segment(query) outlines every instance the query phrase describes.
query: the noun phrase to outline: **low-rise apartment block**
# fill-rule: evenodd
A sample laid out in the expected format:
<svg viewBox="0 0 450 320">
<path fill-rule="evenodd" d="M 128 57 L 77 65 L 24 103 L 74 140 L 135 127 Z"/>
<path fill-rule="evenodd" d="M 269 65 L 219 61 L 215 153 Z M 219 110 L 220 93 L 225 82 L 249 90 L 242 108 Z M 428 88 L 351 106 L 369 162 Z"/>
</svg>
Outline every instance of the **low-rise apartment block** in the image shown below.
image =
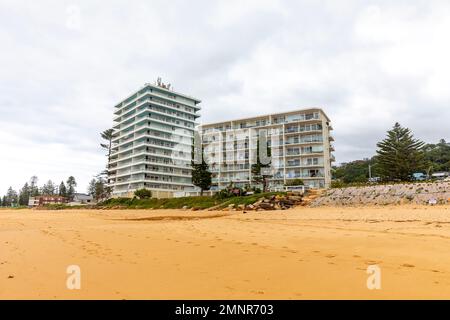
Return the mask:
<svg viewBox="0 0 450 320">
<path fill-rule="evenodd" d="M 329 118 L 322 109 L 314 108 L 287 112 L 201 125 L 200 129 L 203 139 L 204 152 L 213 174 L 213 184 L 215 189 L 221 189 L 232 183 L 237 187 L 253 186 L 252 171 L 252 164 L 256 158 L 258 138 L 262 133 L 266 135 L 271 155 L 269 186 L 272 190 L 281 188 L 287 183 L 295 179 L 302 179 L 305 184 L 312 188 L 328 188 L 331 181 L 331 164 L 334 159 L 332 153 L 334 149 L 332 144 L 333 138 L 330 133 L 332 129 Z"/>
</svg>

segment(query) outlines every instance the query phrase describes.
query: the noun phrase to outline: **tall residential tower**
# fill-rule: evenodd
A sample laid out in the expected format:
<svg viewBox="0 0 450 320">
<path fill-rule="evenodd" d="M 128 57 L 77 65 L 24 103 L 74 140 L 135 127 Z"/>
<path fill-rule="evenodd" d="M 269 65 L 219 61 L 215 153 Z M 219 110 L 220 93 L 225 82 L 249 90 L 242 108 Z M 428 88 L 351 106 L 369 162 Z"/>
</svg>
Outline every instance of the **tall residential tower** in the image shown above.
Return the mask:
<svg viewBox="0 0 450 320">
<path fill-rule="evenodd" d="M 171 90 L 169 85 L 165 85 L 158 79 L 157 85 L 148 84 L 115 106 L 114 131 L 113 146 L 109 164 L 109 185 L 113 187 L 113 196 L 130 196 L 136 189 L 145 188 L 152 190 L 156 197 L 164 197 L 169 196 L 175 191 L 180 191 L 193 188 L 191 177 L 191 166 L 193 139 L 196 121 L 199 116 L 199 106 L 200 100 Z"/>
</svg>

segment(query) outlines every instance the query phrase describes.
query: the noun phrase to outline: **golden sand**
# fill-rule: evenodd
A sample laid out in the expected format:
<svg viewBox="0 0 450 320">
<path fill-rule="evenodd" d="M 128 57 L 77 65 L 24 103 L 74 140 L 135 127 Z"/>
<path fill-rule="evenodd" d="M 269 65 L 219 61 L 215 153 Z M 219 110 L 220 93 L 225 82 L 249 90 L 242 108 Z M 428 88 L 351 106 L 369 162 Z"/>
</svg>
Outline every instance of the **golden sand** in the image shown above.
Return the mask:
<svg viewBox="0 0 450 320">
<path fill-rule="evenodd" d="M 184 211 L 178 210 L 130 210 L 108 211 L 84 210 L 48 211 L 26 210 L 0 210 L 0 299 L 237 299 L 311 299 L 450 298 L 450 207 L 390 206 L 357 208 L 299 208 L 291 210 L 257 213 Z M 78 265 L 81 270 L 81 290 L 69 290 L 66 285 L 67 275 L 66 270 L 69 265 Z M 369 265 L 379 265 L 381 272 L 381 290 L 368 290 L 366 283 L 368 276 L 366 272 Z"/>
</svg>

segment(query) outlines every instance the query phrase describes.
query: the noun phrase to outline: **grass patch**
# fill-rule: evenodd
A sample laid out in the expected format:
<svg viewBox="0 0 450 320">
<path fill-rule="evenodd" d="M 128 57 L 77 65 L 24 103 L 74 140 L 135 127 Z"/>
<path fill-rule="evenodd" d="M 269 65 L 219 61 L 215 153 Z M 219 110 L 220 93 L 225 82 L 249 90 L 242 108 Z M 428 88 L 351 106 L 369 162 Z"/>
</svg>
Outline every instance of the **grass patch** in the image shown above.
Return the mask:
<svg viewBox="0 0 450 320">
<path fill-rule="evenodd" d="M 248 205 L 252 204 L 256 202 L 261 198 L 263 197 L 267 198 L 276 195 L 286 195 L 286 193 L 284 192 L 269 192 L 267 193 L 261 193 L 248 196 L 236 197 L 225 199 L 225 200 L 220 206 L 218 209 L 221 209 L 226 207 L 230 205 L 230 204 L 234 204 L 235 206 L 240 205 Z"/>
<path fill-rule="evenodd" d="M 116 207 L 127 209 L 180 209 L 187 205 L 188 208 L 192 208 L 205 209 L 211 207 L 220 203 L 220 201 L 215 199 L 212 197 L 203 196 L 199 197 L 183 197 L 179 198 L 159 199 L 154 198 L 148 199 L 124 198 L 120 198 L 110 199 L 98 205 L 101 207 L 105 207 L 109 208 Z"/>
<path fill-rule="evenodd" d="M 38 209 L 43 210 L 58 210 L 77 209 L 92 209 L 93 207 L 91 204 L 90 206 L 84 205 L 76 205 L 70 206 L 66 204 L 50 204 L 39 207 L 38 208 Z"/>
</svg>

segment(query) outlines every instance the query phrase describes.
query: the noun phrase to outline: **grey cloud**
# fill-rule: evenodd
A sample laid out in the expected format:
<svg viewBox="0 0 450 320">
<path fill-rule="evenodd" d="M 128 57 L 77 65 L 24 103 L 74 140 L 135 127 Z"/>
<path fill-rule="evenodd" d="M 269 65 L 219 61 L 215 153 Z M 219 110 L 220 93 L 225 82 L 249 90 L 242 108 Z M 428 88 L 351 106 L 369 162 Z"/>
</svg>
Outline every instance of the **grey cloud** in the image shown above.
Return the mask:
<svg viewBox="0 0 450 320">
<path fill-rule="evenodd" d="M 445 57 L 450 51 L 444 36 L 450 27 L 444 18 L 450 7 L 446 1 L 288 1 L 127 1 L 113 0 L 106 5 L 101 1 L 41 1 L 37 2 L 4 0 L 0 5 L 0 33 L 3 48 L 0 52 L 0 132 L 4 138 L 0 142 L 2 150 L 12 150 L 0 158 L 0 192 L 11 184 L 17 188 L 34 173 L 41 177 L 41 181 L 50 178 L 57 180 L 70 173 L 79 178 L 82 191 L 92 175 L 103 169 L 106 158 L 98 148 L 99 132 L 112 125 L 113 105 L 147 82 L 152 82 L 160 75 L 177 90 L 198 97 L 203 101 L 201 122 L 217 121 L 312 106 L 322 106 L 333 121 L 337 162 L 342 162 L 374 155 L 376 143 L 397 120 L 408 126 L 422 139 L 431 142 L 443 137 L 450 138 L 448 126 L 450 96 L 445 88 L 450 72 L 450 64 Z M 80 29 L 67 29 L 68 9 L 70 5 L 79 6 L 81 14 Z M 28 151 L 33 150 L 32 160 Z"/>
</svg>

